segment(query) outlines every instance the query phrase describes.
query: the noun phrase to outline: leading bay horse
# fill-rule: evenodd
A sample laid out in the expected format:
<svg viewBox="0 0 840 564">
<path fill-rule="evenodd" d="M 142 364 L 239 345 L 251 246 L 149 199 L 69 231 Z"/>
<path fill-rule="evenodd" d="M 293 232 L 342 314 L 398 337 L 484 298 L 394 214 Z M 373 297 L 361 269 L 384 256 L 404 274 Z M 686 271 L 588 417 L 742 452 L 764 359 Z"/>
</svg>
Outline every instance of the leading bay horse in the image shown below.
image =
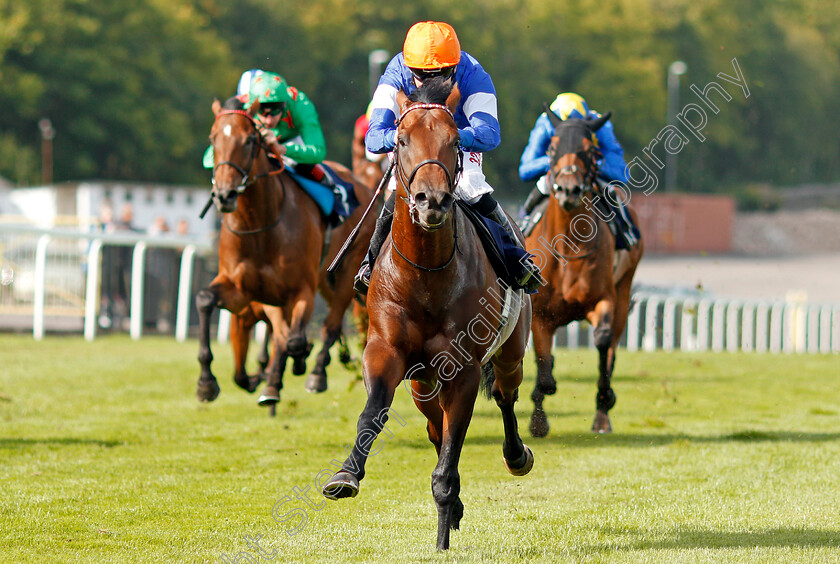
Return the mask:
<svg viewBox="0 0 840 564">
<path fill-rule="evenodd" d="M 200 321 L 200 342 L 199 359 L 201 370 L 196 394 L 201 401 L 212 401 L 219 395 L 219 386 L 210 368 L 213 357 L 210 348 L 210 316 L 217 306 L 232 312 L 231 333 L 235 359 L 234 382 L 251 393 L 259 384 L 261 376 L 249 376 L 244 367 L 250 329 L 258 319 L 265 318 L 271 323 L 274 352 L 260 399 L 262 406 L 278 402 L 287 358 L 293 359 L 293 374 L 300 375 L 306 372 L 306 359 L 311 349 L 305 331 L 314 307 L 315 293 L 325 278 L 325 268 L 320 267 L 327 223 L 317 205 L 284 170 L 277 169 L 270 161 L 254 117 L 260 109 L 256 102 L 247 111 L 233 106 L 224 108 L 216 100 L 212 107 L 215 117 L 210 136 L 214 151 L 212 199 L 223 216 L 219 239 L 219 272 L 208 288 L 200 291 L 196 299 Z M 322 331 L 323 348 L 307 386 L 326 389 L 325 367 L 329 360 L 329 348 L 340 335 L 343 315 L 353 296 L 352 279 L 365 250 L 362 242 L 337 277 L 336 289 L 324 295 L 331 307 Z M 355 181 L 356 195 L 365 203 L 370 201 L 371 194 Z M 373 232 L 372 220 L 361 232 L 360 241 Z M 345 224 L 361 216 L 362 205 Z M 351 173 L 345 169 L 337 171 L 348 180 Z"/>
<path fill-rule="evenodd" d="M 552 192 L 545 214 L 526 241 L 527 249 L 542 260 L 541 271 L 548 284 L 533 296 L 533 342 L 537 367 L 537 380 L 532 396 L 535 406 L 530 425 L 532 436 L 542 437 L 548 433 L 549 424 L 543 408 L 543 397 L 556 393 L 556 383 L 552 373 L 554 361 L 551 351 L 553 336 L 558 327 L 586 318 L 594 328 L 594 341 L 599 354 L 599 374 L 595 417 L 591 431 L 608 434 L 612 430 L 608 414 L 617 399 L 611 385 L 617 344 L 625 328 L 629 309 L 632 279 L 643 252 L 642 240 L 628 251 L 616 251 L 614 237 L 603 218 L 610 218 L 599 206 L 596 186 L 597 170 L 593 135 L 609 118 L 609 113 L 599 118 L 562 120 L 546 106 L 546 112 L 555 130 L 548 151 L 550 162 L 547 183 Z M 638 226 L 637 213 L 628 205 L 627 210 Z"/>
<path fill-rule="evenodd" d="M 398 186 L 392 231 L 374 267 L 367 299 L 370 326 L 363 361 L 368 400 L 358 422 L 355 446 L 341 468 L 323 487 L 323 494 L 331 500 L 357 495 L 370 448 L 387 420 L 397 386 L 407 379 L 417 408 L 428 418 L 427 432 L 440 458 L 432 474 L 432 491 L 438 512 L 437 548 L 448 549 L 451 529 L 458 529 L 463 512 L 458 464 L 480 385 L 484 383 L 501 409 L 505 436 L 502 449 L 506 467 L 514 475 L 525 475 L 533 466 L 533 452 L 521 442 L 514 413 L 531 316 L 530 299 L 519 290 L 507 295 L 505 286 L 499 281 L 471 223 L 455 201 L 454 192 L 460 169 L 459 135 L 453 115 L 461 94 L 450 82 L 431 79 L 409 97 L 400 91 L 397 98 L 402 113 L 397 123 L 396 170 Z M 509 323 L 500 331 L 495 323 L 508 314 Z"/>
</svg>

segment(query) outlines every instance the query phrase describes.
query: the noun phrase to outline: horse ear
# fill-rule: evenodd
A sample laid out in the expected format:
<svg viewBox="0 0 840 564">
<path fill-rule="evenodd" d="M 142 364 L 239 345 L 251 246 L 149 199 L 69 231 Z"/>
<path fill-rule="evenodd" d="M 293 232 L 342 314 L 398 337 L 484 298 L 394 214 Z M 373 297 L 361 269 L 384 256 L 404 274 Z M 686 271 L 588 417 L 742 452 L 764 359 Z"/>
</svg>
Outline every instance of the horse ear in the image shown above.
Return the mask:
<svg viewBox="0 0 840 564">
<path fill-rule="evenodd" d="M 408 97 L 402 89 L 397 92 L 396 100 L 401 112 L 404 111 L 406 105 L 408 101 Z"/>
<path fill-rule="evenodd" d="M 551 124 L 555 129 L 562 123 L 562 119 L 553 112 L 550 107 L 548 103 L 544 103 L 545 112 L 548 117 Z"/>
<path fill-rule="evenodd" d="M 219 99 L 220 98 L 214 98 L 214 100 L 211 107 L 214 114 L 214 115 L 218 115 L 218 114 L 221 110 L 221 103 Z"/>
<path fill-rule="evenodd" d="M 454 114 L 456 110 L 461 97 L 460 90 L 457 84 L 455 84 L 446 100 L 446 105 L 452 112 Z"/>
<path fill-rule="evenodd" d="M 247 111 L 248 113 L 252 118 L 257 115 L 258 112 L 260 107 L 260 103 L 258 99 L 255 99 L 248 109 Z"/>
<path fill-rule="evenodd" d="M 593 120 L 587 120 L 587 124 L 592 132 L 596 132 L 610 119 L 611 115 L 611 111 L 608 111 L 600 117 Z"/>
</svg>

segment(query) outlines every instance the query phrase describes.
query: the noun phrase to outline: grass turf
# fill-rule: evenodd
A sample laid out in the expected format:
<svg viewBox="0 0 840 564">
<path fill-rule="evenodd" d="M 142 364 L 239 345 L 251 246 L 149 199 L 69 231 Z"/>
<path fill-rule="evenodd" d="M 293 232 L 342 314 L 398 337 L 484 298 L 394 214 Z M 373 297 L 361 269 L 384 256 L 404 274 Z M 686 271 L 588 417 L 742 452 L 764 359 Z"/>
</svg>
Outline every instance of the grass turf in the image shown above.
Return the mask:
<svg viewBox="0 0 840 564">
<path fill-rule="evenodd" d="M 394 408 L 407 424 L 391 421 L 378 453 L 370 459 L 358 498 L 327 503 L 314 486 L 333 459 L 343 460 L 366 396 L 354 373 L 333 362 L 329 391 L 318 396 L 305 393 L 302 379 L 289 375 L 274 420 L 233 383 L 230 347 L 214 345 L 214 368 L 223 392 L 213 404 L 199 404 L 193 395 L 198 372 L 196 341 L 180 344 L 164 338 L 103 337 L 90 344 L 77 337 L 50 337 L 39 343 L 26 336 L 0 335 L 0 560 L 8 562 L 222 562 L 428 562 L 840 562 L 840 426 L 840 357 L 619 352 L 614 386 L 619 402 L 611 412 L 614 434 L 600 437 L 588 432 L 594 412 L 596 354 L 592 351 L 555 351 L 558 394 L 545 400 L 552 431 L 544 440 L 526 436 L 535 367 L 530 357 L 517 411 L 523 436 L 537 457 L 533 472 L 522 479 L 508 475 L 501 460 L 502 423 L 496 404 L 479 398 L 460 464 L 465 515 L 447 553 L 435 552 L 436 512 L 429 485 L 436 457 L 425 435 L 425 423 L 404 389 L 397 393 Z"/>
</svg>

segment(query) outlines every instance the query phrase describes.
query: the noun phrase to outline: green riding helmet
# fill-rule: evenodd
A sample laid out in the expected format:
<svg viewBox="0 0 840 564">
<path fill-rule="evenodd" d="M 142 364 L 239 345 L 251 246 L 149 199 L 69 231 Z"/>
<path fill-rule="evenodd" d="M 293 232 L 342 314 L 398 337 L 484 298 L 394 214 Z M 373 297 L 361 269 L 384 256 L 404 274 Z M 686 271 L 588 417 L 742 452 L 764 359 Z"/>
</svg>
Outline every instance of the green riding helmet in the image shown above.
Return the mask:
<svg viewBox="0 0 840 564">
<path fill-rule="evenodd" d="M 290 102 L 292 99 L 287 82 L 283 77 L 278 74 L 270 72 L 264 72 L 253 80 L 249 94 L 249 101 L 257 100 L 261 103 L 284 102 Z"/>
</svg>

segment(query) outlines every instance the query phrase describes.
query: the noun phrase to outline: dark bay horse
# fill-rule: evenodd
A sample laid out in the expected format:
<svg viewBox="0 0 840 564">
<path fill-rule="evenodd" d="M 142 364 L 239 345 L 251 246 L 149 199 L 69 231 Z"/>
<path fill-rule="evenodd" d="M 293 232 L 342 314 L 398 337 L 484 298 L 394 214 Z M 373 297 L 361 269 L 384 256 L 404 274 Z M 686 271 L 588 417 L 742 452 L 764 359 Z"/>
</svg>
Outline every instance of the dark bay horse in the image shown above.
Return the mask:
<svg viewBox="0 0 840 564">
<path fill-rule="evenodd" d="M 551 353 L 553 336 L 557 328 L 585 318 L 594 328 L 595 345 L 599 354 L 599 374 L 595 416 L 592 429 L 596 433 L 608 433 L 612 431 L 608 413 L 617 400 L 611 385 L 617 344 L 625 328 L 629 309 L 632 279 L 643 252 L 642 240 L 629 251 L 616 251 L 614 237 L 603 217 L 610 217 L 596 209 L 596 184 L 597 170 L 592 135 L 609 119 L 609 113 L 597 119 L 569 119 L 562 121 L 546 106 L 547 114 L 556 130 L 549 146 L 550 168 L 547 180 L 552 189 L 552 196 L 543 217 L 527 239 L 527 249 L 542 260 L 541 271 L 548 284 L 533 296 L 533 341 L 537 367 L 537 380 L 532 396 L 535 406 L 530 425 L 531 434 L 540 438 L 548 433 L 549 425 L 543 409 L 543 397 L 556 393 L 556 383 L 552 373 L 554 359 Z M 636 212 L 628 206 L 628 210 L 638 226 Z"/>
<path fill-rule="evenodd" d="M 256 102 L 248 110 L 224 109 L 217 100 L 212 108 L 216 117 L 210 136 L 214 147 L 213 200 L 223 217 L 219 240 L 219 273 L 209 287 L 199 292 L 197 299 L 200 321 L 200 374 L 196 395 L 203 401 L 214 401 L 220 390 L 210 368 L 213 357 L 210 348 L 210 315 L 217 306 L 232 312 L 231 335 L 235 359 L 234 381 L 244 389 L 252 393 L 259 384 L 260 376 L 249 376 L 244 368 L 250 330 L 260 318 L 270 322 L 274 350 L 260 404 L 270 405 L 278 401 L 287 358 L 293 359 L 293 373 L 299 375 L 306 372 L 306 359 L 311 349 L 304 332 L 313 310 L 315 293 L 321 285 L 326 286 L 322 256 L 327 223 L 316 203 L 283 171 L 272 165 L 253 118 L 260 109 Z M 338 272 L 336 290 L 329 290 L 325 296 L 331 307 L 322 331 L 323 347 L 315 369 L 307 382 L 316 392 L 326 389 L 325 365 L 329 363 L 329 349 L 341 333 L 341 320 L 353 296 L 352 278 L 366 250 L 364 236 L 359 235 L 362 243 L 351 249 L 352 260 L 346 260 L 346 271 Z M 362 202 L 370 202 L 371 192 L 355 181 L 356 194 Z M 362 229 L 369 240 L 373 227 L 372 221 Z M 342 178 L 351 178 L 349 170 L 338 170 Z M 335 246 L 336 250 L 344 238 L 337 236 Z"/>
<path fill-rule="evenodd" d="M 502 448 L 505 464 L 512 474 L 525 475 L 533 466 L 533 453 L 520 439 L 513 407 L 522 378 L 522 360 L 526 350 L 531 314 L 530 299 L 520 291 L 508 293 L 494 272 L 473 227 L 453 196 L 460 169 L 459 137 L 453 114 L 461 95 L 447 81 L 429 80 L 409 98 L 399 91 L 398 143 L 395 152 L 398 189 L 391 236 L 386 242 L 374 268 L 367 300 L 370 325 L 363 361 L 368 400 L 357 424 L 358 433 L 352 452 L 338 472 L 323 486 L 323 494 L 332 500 L 357 495 L 371 445 L 387 420 L 396 389 L 406 379 L 417 407 L 428 419 L 427 432 L 440 458 L 432 474 L 432 492 L 438 511 L 437 548 L 448 549 L 450 529 L 458 529 L 463 512 L 458 464 L 480 385 L 485 384 L 501 409 L 505 436 Z"/>
</svg>

